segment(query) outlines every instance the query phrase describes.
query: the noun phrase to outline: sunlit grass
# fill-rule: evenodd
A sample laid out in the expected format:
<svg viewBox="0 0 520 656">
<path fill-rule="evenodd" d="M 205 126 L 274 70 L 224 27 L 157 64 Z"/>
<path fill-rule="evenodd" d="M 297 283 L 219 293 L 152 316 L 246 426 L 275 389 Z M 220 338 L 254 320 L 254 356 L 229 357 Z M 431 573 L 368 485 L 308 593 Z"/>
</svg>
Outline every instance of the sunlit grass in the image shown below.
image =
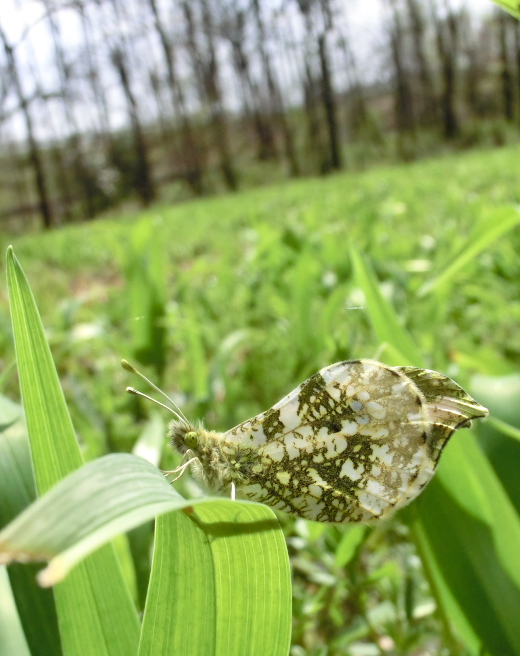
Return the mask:
<svg viewBox="0 0 520 656">
<path fill-rule="evenodd" d="M 479 390 L 492 390 L 494 377 L 514 375 L 520 364 L 519 232 L 513 207 L 520 202 L 517 147 L 437 158 L 430 161 L 297 182 L 85 224 L 42 235 L 18 236 L 13 243 L 35 293 L 82 450 L 86 460 L 114 451 L 130 451 L 146 425 L 146 407 L 123 393 L 129 381 L 119 366 L 120 357 L 134 357 L 172 393 L 190 419 L 204 418 L 207 428 L 226 429 L 267 408 L 320 367 L 349 357 L 373 357 L 396 364 L 396 358 L 437 368 L 467 387 L 479 373 Z M 327 644 L 330 656 L 343 654 L 350 643 L 394 644 L 402 654 L 427 645 L 436 653 L 463 654 L 461 643 L 473 645 L 476 628 L 449 630 L 445 609 L 434 610 L 445 597 L 431 586 L 437 574 L 424 571 L 425 553 L 418 557 L 417 546 L 425 543 L 410 519 L 400 515 L 394 520 L 367 532 L 309 524 L 282 517 L 294 569 L 294 656 L 313 656 Z M 5 291 L 0 299 L 0 356 L 6 368 L 14 359 Z M 519 457 L 517 441 L 507 442 L 508 460 L 491 459 L 498 476 Z M 17 399 L 17 382 L 14 370 L 6 373 L 3 392 Z M 519 513 L 520 499 L 512 475 L 503 482 Z M 455 501 L 447 501 L 441 486 L 432 491 L 448 511 Z M 171 469 L 175 457 L 164 445 L 162 467 Z M 457 485 L 457 474 L 448 467 L 440 480 Z M 478 453 L 470 451 L 474 469 L 485 467 Z M 502 439 L 489 433 L 480 439 L 491 455 L 490 440 Z M 513 426 L 520 416 L 509 407 L 505 420 Z M 470 435 L 456 435 L 458 454 Z M 183 478 L 178 489 L 191 494 L 190 482 Z M 409 511 L 421 511 L 421 497 Z M 500 510 L 504 518 L 512 512 L 510 507 Z M 500 220 L 509 232 L 500 235 Z M 504 538 L 497 526 L 496 543 Z"/>
</svg>

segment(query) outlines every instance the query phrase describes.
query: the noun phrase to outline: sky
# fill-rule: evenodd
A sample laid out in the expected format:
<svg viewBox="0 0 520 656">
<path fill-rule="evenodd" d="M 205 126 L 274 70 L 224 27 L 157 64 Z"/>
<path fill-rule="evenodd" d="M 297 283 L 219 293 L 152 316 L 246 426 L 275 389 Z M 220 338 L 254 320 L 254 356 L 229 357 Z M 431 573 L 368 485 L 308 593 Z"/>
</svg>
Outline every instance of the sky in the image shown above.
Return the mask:
<svg viewBox="0 0 520 656">
<path fill-rule="evenodd" d="M 44 19 L 45 11 L 43 2 L 32 0 L 0 0 L 0 23 L 11 44 L 17 44 L 16 53 L 24 77 L 23 82 L 27 96 L 34 95 L 34 80 L 39 79 L 47 92 L 60 87 L 56 76 L 56 68 L 52 65 L 53 48 L 49 27 Z M 385 39 L 384 30 L 385 13 L 383 0 L 348 0 L 348 31 L 352 46 L 363 69 L 362 73 L 365 80 L 380 74 L 380 64 L 373 55 L 374 49 L 383 48 Z M 81 26 L 76 10 L 63 8 L 58 14 L 62 41 L 73 57 L 84 41 Z M 108 62 L 103 71 L 105 88 L 107 93 L 114 127 L 122 126 L 127 121 L 125 104 Z M 491 0 L 450 0 L 452 6 L 466 6 L 476 13 L 490 12 L 494 6 Z M 16 117 L 7 125 L 10 136 L 16 135 L 23 136 L 24 129 L 21 117 Z M 58 132 L 61 123 L 58 105 L 53 111 L 55 115 L 52 133 Z M 49 128 L 46 121 L 38 121 L 38 136 L 43 137 Z M 173 0 L 158 0 L 166 17 Z M 94 115 L 90 116 L 87 108 L 82 118 L 86 126 L 95 122 Z M 108 26 L 108 31 L 117 29 L 131 31 L 135 27 L 120 25 Z M 7 112 L 15 102 L 15 98 L 9 98 L 3 108 Z M 273 7 L 283 0 L 263 0 Z M 146 90 L 142 88 L 140 98 L 141 102 L 146 102 Z M 233 89 L 229 89 L 227 95 L 232 105 Z M 159 62 L 162 55 L 159 49 L 154 54 Z M 340 5 L 347 0 L 338 0 L 336 6 Z M 293 11 L 297 14 L 296 5 L 293 1 Z M 127 3 L 128 8 L 136 3 Z M 291 7 L 291 3 L 285 2 L 286 6 Z M 296 97 L 291 101 L 298 102 Z"/>
</svg>

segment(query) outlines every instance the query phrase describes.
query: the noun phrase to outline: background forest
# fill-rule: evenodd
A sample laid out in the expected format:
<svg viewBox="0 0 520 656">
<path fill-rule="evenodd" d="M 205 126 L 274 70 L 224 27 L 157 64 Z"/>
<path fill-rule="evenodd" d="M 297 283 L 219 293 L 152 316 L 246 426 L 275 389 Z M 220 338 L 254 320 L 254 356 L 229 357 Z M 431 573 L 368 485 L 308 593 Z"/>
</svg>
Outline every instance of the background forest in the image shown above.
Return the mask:
<svg viewBox="0 0 520 656">
<path fill-rule="evenodd" d="M 509 14 L 492 6 L 452 0 L 386 0 L 370 3 L 329 0 L 77 0 L 73 2 L 4 0 L 0 14 L 0 222 L 27 227 L 37 221 L 48 226 L 88 219 L 126 200 L 149 204 L 157 199 L 168 202 L 304 175 L 362 168 L 373 162 L 407 160 L 441 151 L 446 147 L 467 148 L 478 144 L 499 145 L 517 138 L 520 115 L 520 25 Z"/>
</svg>

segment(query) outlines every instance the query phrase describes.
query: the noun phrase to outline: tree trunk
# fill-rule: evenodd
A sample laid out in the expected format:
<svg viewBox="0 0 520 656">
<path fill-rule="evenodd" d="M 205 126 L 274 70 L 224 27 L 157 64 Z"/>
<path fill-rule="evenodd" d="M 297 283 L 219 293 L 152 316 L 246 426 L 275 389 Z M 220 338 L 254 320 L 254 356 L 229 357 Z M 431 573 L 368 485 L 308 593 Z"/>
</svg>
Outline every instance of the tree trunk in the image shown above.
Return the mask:
<svg viewBox="0 0 520 656">
<path fill-rule="evenodd" d="M 184 165 L 186 180 L 196 195 L 202 195 L 204 191 L 204 167 L 199 144 L 195 136 L 190 116 L 187 110 L 182 85 L 178 81 L 177 77 L 175 55 L 173 46 L 160 19 L 156 0 L 148 0 L 154 19 L 155 28 L 158 33 L 166 64 L 168 85 L 174 112 L 180 121 L 181 128 L 182 157 Z"/>
<path fill-rule="evenodd" d="M 318 48 L 321 72 L 321 83 L 322 98 L 325 111 L 330 148 L 331 168 L 338 170 L 342 168 L 341 142 L 339 134 L 336 105 L 329 64 L 326 46 L 326 34 L 324 31 L 318 38 Z"/>
<path fill-rule="evenodd" d="M 111 53 L 111 59 L 119 78 L 127 103 L 134 141 L 136 158 L 135 179 L 135 187 L 143 203 L 146 205 L 150 204 L 155 198 L 155 191 L 152 180 L 151 173 L 144 136 L 138 113 L 137 103 L 133 94 L 123 52 L 118 48 L 114 48 Z"/>
<path fill-rule="evenodd" d="M 458 29 L 456 16 L 451 9 L 447 7 L 447 17 L 441 21 L 433 1 L 432 3 L 437 44 L 443 77 L 443 89 L 441 99 L 441 106 L 443 119 L 444 135 L 446 139 L 451 140 L 458 136 L 460 130 L 456 110 L 456 62 L 458 50 Z"/>
<path fill-rule="evenodd" d="M 0 26 L 0 39 L 2 42 L 7 61 L 8 70 L 17 95 L 20 108 L 24 119 L 29 151 L 29 160 L 34 173 L 40 215 L 45 229 L 51 228 L 54 223 L 54 219 L 48 194 L 43 164 L 35 135 L 29 104 L 22 87 L 14 51 L 8 42 L 6 36 Z"/>
<path fill-rule="evenodd" d="M 515 25 L 514 33 L 515 37 L 515 53 L 516 65 L 517 87 L 518 116 L 520 116 L 520 22 L 516 20 Z"/>
<path fill-rule="evenodd" d="M 394 104 L 395 122 L 398 135 L 398 141 L 400 154 L 403 159 L 409 159 L 412 155 L 413 146 L 410 142 L 415 140 L 415 119 L 413 107 L 411 84 L 409 74 L 404 64 L 404 55 L 403 51 L 404 41 L 404 36 L 400 17 L 394 0 L 388 0 L 388 4 L 391 14 L 392 21 L 390 29 L 390 48 L 393 67 L 394 87 Z"/>
<path fill-rule="evenodd" d="M 95 196 L 101 192 L 96 182 L 95 177 L 89 169 L 83 153 L 79 126 L 76 120 L 70 89 L 71 82 L 69 69 L 61 43 L 61 37 L 58 24 L 53 15 L 52 6 L 48 0 L 42 0 L 47 12 L 54 50 L 54 57 L 60 82 L 60 94 L 66 122 L 72 131 L 72 135 L 57 146 L 61 151 L 68 150 L 72 164 L 72 170 L 83 201 L 83 211 L 88 218 L 93 218 L 96 212 Z"/>
<path fill-rule="evenodd" d="M 294 140 L 294 136 L 285 109 L 281 92 L 273 74 L 271 62 L 266 46 L 267 38 L 264 24 L 262 19 L 259 0 L 252 0 L 258 36 L 257 44 L 259 49 L 262 64 L 269 94 L 271 106 L 271 115 L 274 115 L 278 119 L 283 137 L 285 153 L 289 163 L 291 175 L 295 177 L 299 176 L 301 172 L 301 168 L 298 159 Z"/>
<path fill-rule="evenodd" d="M 501 68 L 501 82 L 502 88 L 503 110 L 504 117 L 508 121 L 513 121 L 514 115 L 513 76 L 509 59 L 508 44 L 508 35 L 509 15 L 502 9 L 497 9 L 499 45 Z"/>
<path fill-rule="evenodd" d="M 430 69 L 425 52 L 426 36 L 426 28 L 425 19 L 421 12 L 421 8 L 417 0 L 407 0 L 407 7 L 411 26 L 413 54 L 418 70 L 418 76 L 420 91 L 420 110 L 419 115 L 422 126 L 430 126 L 437 123 L 437 100 L 434 93 L 433 76 Z"/>
<path fill-rule="evenodd" d="M 258 159 L 263 160 L 273 159 L 277 157 L 275 138 L 269 115 L 266 116 L 261 92 L 251 73 L 249 57 L 244 46 L 247 37 L 246 32 L 246 21 L 245 12 L 235 7 L 228 6 L 224 16 L 220 22 L 220 33 L 231 43 L 233 64 L 242 90 L 244 112 L 249 122 L 253 124 L 256 135 Z"/>
<path fill-rule="evenodd" d="M 199 47 L 192 5 L 188 0 L 184 0 L 182 6 L 187 26 L 187 44 L 198 81 L 200 96 L 208 102 L 214 142 L 219 159 L 219 166 L 226 185 L 230 190 L 236 190 L 238 186 L 238 178 L 232 160 L 228 132 L 228 128 L 222 103 L 219 78 L 219 71 L 213 38 L 213 24 L 207 0 L 198 0 L 201 8 L 203 32 L 206 39 L 205 50 Z"/>
</svg>

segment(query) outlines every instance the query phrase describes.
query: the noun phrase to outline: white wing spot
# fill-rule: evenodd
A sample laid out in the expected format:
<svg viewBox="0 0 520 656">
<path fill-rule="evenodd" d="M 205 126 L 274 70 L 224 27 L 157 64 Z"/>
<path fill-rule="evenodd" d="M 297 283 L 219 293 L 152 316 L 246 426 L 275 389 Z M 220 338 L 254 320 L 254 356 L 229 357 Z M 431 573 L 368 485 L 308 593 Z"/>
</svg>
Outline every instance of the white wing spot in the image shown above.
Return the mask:
<svg viewBox="0 0 520 656">
<path fill-rule="evenodd" d="M 320 498 L 324 490 L 318 485 L 312 484 L 310 485 L 309 486 L 309 493 L 314 496 Z"/>
<path fill-rule="evenodd" d="M 290 473 L 285 471 L 281 471 L 276 473 L 276 476 L 283 485 L 288 485 L 290 481 L 291 477 Z"/>
<path fill-rule="evenodd" d="M 364 466 L 362 465 L 357 469 L 355 468 L 351 459 L 347 459 L 343 464 L 339 476 L 342 477 L 347 476 L 351 480 L 359 480 L 364 472 Z"/>
</svg>

